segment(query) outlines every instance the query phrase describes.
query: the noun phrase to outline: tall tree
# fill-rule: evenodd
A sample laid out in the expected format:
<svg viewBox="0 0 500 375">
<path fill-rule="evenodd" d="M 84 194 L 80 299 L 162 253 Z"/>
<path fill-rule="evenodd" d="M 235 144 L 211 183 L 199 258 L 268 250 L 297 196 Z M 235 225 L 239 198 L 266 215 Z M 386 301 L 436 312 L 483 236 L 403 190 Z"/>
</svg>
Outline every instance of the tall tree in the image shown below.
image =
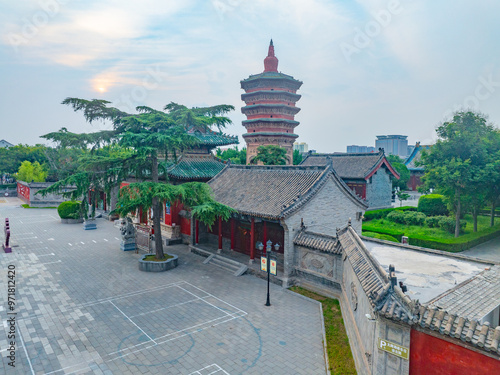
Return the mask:
<svg viewBox="0 0 500 375">
<path fill-rule="evenodd" d="M 252 164 L 255 164 L 260 161 L 265 165 L 286 165 L 287 160 L 286 157 L 286 149 L 276 145 L 265 145 L 257 147 L 257 154 L 252 160 Z"/>
<path fill-rule="evenodd" d="M 111 121 L 114 127 L 111 131 L 80 135 L 70 142 L 75 145 L 98 148 L 103 144 L 113 142 L 130 151 L 132 154 L 116 159 L 91 157 L 88 161 L 84 171 L 58 183 L 57 189 L 72 181 L 79 184 L 80 193 L 97 183 L 116 183 L 119 178 L 133 171 L 138 179 L 143 181 L 134 183 L 122 189 L 116 211 L 124 216 L 140 207 L 146 209 L 151 208 L 153 212 L 153 227 L 156 238 L 155 249 L 157 259 L 164 259 L 163 245 L 161 238 L 161 202 L 178 200 L 192 209 L 192 215 L 210 226 L 218 215 L 226 221 L 234 210 L 213 200 L 209 194 L 208 185 L 196 183 L 175 186 L 159 182 L 161 174 L 166 179 L 166 174 L 159 170 L 159 156 L 174 157 L 187 148 L 197 144 L 197 139 L 189 134 L 189 130 L 208 129 L 214 126 L 220 129 L 232 121 L 223 115 L 235 108 L 227 105 L 201 108 L 190 108 L 174 103 L 169 103 L 162 112 L 145 106 L 137 107 L 138 114 L 129 114 L 109 106 L 110 102 L 102 100 L 87 100 L 76 98 L 67 98 L 62 103 L 70 106 L 76 111 L 82 111 L 86 120 L 90 123 L 98 120 Z"/>
<path fill-rule="evenodd" d="M 447 197 L 455 215 L 456 220 L 455 237 L 459 237 L 460 223 L 460 218 L 464 204 L 472 195 L 477 194 L 481 174 L 488 160 L 489 151 L 487 146 L 489 137 L 495 132 L 494 127 L 488 123 L 484 115 L 470 111 L 461 111 L 455 113 L 451 121 L 447 121 L 438 126 L 436 130 L 439 139 L 429 152 L 422 152 L 422 163 L 427 168 L 423 179 L 428 188 L 436 188 Z M 480 204 L 478 199 L 473 204 Z"/>
<path fill-rule="evenodd" d="M 237 145 L 234 146 L 234 147 L 223 150 L 221 148 L 217 148 L 216 151 L 216 156 L 221 159 L 224 160 L 229 160 L 232 162 L 230 163 L 239 164 L 246 164 L 246 148 L 239 149 Z"/>
<path fill-rule="evenodd" d="M 295 149 L 293 152 L 293 165 L 297 165 L 301 163 L 303 159 L 302 155 L 298 149 Z"/>
<path fill-rule="evenodd" d="M 400 156 L 389 154 L 391 155 L 387 155 L 387 159 L 394 168 L 398 173 L 401 178 L 397 179 L 391 176 L 393 190 L 398 187 L 401 191 L 408 190 L 408 182 L 410 179 L 410 172 L 404 163 L 404 161 Z"/>
</svg>

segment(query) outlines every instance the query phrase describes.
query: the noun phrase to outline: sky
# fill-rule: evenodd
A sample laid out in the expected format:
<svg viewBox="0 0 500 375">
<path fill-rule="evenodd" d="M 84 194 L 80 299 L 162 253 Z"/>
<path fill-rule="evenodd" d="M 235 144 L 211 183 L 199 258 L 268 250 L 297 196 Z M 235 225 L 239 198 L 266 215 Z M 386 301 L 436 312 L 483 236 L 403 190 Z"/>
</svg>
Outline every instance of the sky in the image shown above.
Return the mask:
<svg viewBox="0 0 500 375">
<path fill-rule="evenodd" d="M 111 128 L 107 123 L 86 123 L 82 116 L 60 102 L 67 97 L 106 99 L 122 111 L 133 112 L 136 106 L 145 105 L 160 109 L 171 101 L 191 107 L 230 104 L 236 108 L 229 115 L 233 122 L 224 132 L 240 136 L 244 134 L 240 80 L 263 71 L 263 63 L 272 37 L 279 62 L 278 70 L 301 81 L 297 134 L 299 142 L 305 142 L 317 152 L 345 152 L 347 144 L 374 146 L 376 135 L 397 134 L 408 135 L 409 145 L 419 141 L 426 144 L 436 141 L 435 128 L 456 110 L 473 109 L 488 115 L 492 123 L 500 125 L 500 49 L 498 43 L 500 32 L 500 2 L 496 0 L 467 1 L 463 0 L 386 0 L 156 0 L 127 1 L 119 0 L 26 0 L 0 2 L 0 86 L 1 139 L 17 144 L 47 143 L 38 136 L 66 127 L 71 132 L 89 132 Z"/>
</svg>

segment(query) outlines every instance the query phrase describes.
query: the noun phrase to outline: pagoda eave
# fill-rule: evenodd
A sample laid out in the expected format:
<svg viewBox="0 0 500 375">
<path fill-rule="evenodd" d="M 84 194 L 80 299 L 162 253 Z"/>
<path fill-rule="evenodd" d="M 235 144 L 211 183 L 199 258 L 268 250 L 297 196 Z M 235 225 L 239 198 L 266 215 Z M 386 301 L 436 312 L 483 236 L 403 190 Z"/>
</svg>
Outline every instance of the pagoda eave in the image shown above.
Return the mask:
<svg viewBox="0 0 500 375">
<path fill-rule="evenodd" d="M 261 123 L 259 122 L 265 123 L 269 123 L 273 124 L 280 123 L 285 123 L 289 125 L 293 125 L 296 126 L 300 124 L 300 122 L 294 120 L 290 120 L 281 118 L 258 118 L 254 119 L 243 120 L 242 123 L 245 126 L 256 123 Z"/>
<path fill-rule="evenodd" d="M 297 138 L 300 136 L 298 135 L 293 133 L 273 132 L 256 132 L 254 133 L 246 133 L 242 135 L 243 138 L 254 137 L 252 136 L 261 137 L 277 137 L 275 136 L 286 138 Z"/>
<path fill-rule="evenodd" d="M 278 97 L 279 96 L 283 95 L 290 98 L 292 100 L 288 100 L 290 101 L 297 102 L 301 97 L 301 95 L 294 93 L 286 91 L 278 90 L 257 90 L 259 91 L 254 91 L 242 94 L 241 99 L 246 102 L 251 101 L 249 98 L 262 95 L 269 95 Z"/>
</svg>

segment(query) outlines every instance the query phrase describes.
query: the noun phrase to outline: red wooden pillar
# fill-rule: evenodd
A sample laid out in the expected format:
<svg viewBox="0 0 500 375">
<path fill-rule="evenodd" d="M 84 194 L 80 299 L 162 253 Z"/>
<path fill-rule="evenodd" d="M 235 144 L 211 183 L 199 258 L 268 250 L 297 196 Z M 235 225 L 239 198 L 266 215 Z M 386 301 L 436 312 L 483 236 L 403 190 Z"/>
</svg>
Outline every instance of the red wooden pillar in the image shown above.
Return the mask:
<svg viewBox="0 0 500 375">
<path fill-rule="evenodd" d="M 231 246 L 231 251 L 234 251 L 235 237 L 235 219 L 231 219 L 231 243 L 230 248 Z"/>
<path fill-rule="evenodd" d="M 264 250 L 264 254 L 267 254 L 267 226 L 266 221 L 263 221 L 263 238 Z"/>
<path fill-rule="evenodd" d="M 197 219 L 195 222 L 195 243 L 198 244 L 199 242 L 199 222 Z"/>
<path fill-rule="evenodd" d="M 255 241 L 255 222 L 253 216 L 251 219 L 250 244 L 250 263 L 253 263 L 255 255 L 254 253 Z"/>
<path fill-rule="evenodd" d="M 222 251 L 222 219 L 223 218 L 219 217 L 218 225 L 219 225 L 218 242 L 218 250 L 219 252 Z"/>
</svg>

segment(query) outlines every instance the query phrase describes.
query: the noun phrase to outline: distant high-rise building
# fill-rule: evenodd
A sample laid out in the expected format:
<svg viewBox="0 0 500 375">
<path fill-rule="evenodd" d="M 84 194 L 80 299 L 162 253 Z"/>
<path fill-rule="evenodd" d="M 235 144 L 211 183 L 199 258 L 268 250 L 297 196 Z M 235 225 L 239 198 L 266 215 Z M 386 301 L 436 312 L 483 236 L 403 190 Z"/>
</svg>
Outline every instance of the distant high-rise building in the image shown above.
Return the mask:
<svg viewBox="0 0 500 375">
<path fill-rule="evenodd" d="M 375 152 L 376 148 L 371 146 L 362 146 L 354 145 L 350 145 L 348 146 L 347 147 L 347 153 L 371 153 Z"/>
<path fill-rule="evenodd" d="M 401 135 L 381 135 L 377 137 L 375 144 L 376 149 L 383 148 L 386 155 L 396 155 L 404 159 L 408 156 L 408 143 L 407 136 Z"/>
<path fill-rule="evenodd" d="M 301 154 L 309 152 L 308 151 L 308 144 L 304 142 L 298 143 L 299 142 L 295 142 L 293 145 L 293 150 L 298 150 Z"/>
</svg>

